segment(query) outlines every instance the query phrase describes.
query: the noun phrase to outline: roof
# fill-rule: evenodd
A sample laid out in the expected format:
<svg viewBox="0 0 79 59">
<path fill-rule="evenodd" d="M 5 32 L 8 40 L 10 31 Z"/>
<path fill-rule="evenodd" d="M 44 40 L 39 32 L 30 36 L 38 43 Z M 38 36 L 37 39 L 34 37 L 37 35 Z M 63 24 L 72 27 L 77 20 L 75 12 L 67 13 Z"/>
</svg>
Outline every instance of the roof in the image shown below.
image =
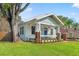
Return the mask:
<svg viewBox="0 0 79 59">
<path fill-rule="evenodd" d="M 37 16 L 33 17 L 27 20 L 30 20 L 25 22 L 26 23 L 34 20 L 38 20 L 37 21 L 43 18 L 51 16 L 55 16 L 53 17 L 63 25 L 65 24 L 54 14 L 50 13 L 46 14 L 44 14 Z"/>
</svg>

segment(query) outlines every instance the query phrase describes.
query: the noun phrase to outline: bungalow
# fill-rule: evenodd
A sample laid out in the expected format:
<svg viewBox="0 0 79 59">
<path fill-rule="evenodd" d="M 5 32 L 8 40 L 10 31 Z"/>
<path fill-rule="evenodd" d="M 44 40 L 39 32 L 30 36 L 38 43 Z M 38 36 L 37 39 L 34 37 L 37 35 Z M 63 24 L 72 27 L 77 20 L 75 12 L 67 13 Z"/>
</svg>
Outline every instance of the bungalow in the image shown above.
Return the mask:
<svg viewBox="0 0 79 59">
<path fill-rule="evenodd" d="M 56 15 L 50 14 L 46 14 L 42 15 L 35 17 L 31 19 L 27 19 L 30 20 L 30 21 L 25 22 L 21 22 L 19 25 L 19 32 L 20 38 L 24 40 L 25 41 L 31 40 L 32 38 L 32 40 L 36 39 L 38 41 L 42 40 L 44 38 L 52 38 L 50 39 L 54 40 L 52 39 L 57 37 L 56 33 L 60 33 L 60 27 L 64 25 L 64 24 Z"/>
</svg>

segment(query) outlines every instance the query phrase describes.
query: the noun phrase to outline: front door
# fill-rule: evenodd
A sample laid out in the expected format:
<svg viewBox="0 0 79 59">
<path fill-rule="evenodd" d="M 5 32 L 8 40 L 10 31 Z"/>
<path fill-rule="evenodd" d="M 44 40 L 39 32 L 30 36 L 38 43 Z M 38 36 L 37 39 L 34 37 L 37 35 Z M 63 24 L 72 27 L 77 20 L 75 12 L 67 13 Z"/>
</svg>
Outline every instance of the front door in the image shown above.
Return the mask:
<svg viewBox="0 0 79 59">
<path fill-rule="evenodd" d="M 44 28 L 44 35 L 47 35 L 48 31 L 48 29 L 46 28 Z"/>
</svg>

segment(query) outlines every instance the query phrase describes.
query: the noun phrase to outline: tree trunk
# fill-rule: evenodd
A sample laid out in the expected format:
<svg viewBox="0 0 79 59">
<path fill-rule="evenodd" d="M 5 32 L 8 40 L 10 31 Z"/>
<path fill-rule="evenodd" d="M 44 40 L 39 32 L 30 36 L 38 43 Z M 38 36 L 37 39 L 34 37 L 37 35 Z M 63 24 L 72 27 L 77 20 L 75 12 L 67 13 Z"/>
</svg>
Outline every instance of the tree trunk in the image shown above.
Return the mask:
<svg viewBox="0 0 79 59">
<path fill-rule="evenodd" d="M 18 36 L 17 29 L 17 24 L 13 25 L 12 24 L 13 32 L 13 42 L 17 42 L 16 41 L 18 38 L 17 34 Z"/>
<path fill-rule="evenodd" d="M 17 25 L 15 12 L 15 3 L 13 6 L 13 10 L 12 19 L 12 23 L 13 35 L 13 42 L 14 42 L 18 39 L 17 36 L 18 32 L 17 34 Z"/>
<path fill-rule="evenodd" d="M 11 21 L 8 21 L 8 22 L 10 26 L 10 30 L 11 38 L 11 42 L 13 42 L 13 30 Z M 10 19 L 9 18 L 9 20 L 10 20 Z"/>
<path fill-rule="evenodd" d="M 17 27 L 17 23 L 15 24 L 14 25 L 12 21 L 8 21 L 10 26 L 10 29 L 11 33 L 10 31 L 11 35 L 11 40 L 12 42 L 16 42 L 16 41 L 18 38 L 17 33 L 18 35 Z"/>
</svg>

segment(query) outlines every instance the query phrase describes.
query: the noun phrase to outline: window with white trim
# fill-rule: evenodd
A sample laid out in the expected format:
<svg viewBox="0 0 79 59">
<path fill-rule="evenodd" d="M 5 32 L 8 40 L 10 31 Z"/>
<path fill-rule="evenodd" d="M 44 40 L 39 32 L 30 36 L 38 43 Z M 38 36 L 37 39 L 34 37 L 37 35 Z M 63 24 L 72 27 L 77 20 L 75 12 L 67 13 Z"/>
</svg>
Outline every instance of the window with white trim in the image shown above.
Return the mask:
<svg viewBox="0 0 79 59">
<path fill-rule="evenodd" d="M 53 29 L 51 29 L 51 35 L 53 35 Z"/>
<path fill-rule="evenodd" d="M 32 26 L 31 29 L 31 34 L 35 34 L 35 26 Z"/>
<path fill-rule="evenodd" d="M 20 34 L 23 35 L 24 33 L 24 27 L 20 27 Z"/>
</svg>

